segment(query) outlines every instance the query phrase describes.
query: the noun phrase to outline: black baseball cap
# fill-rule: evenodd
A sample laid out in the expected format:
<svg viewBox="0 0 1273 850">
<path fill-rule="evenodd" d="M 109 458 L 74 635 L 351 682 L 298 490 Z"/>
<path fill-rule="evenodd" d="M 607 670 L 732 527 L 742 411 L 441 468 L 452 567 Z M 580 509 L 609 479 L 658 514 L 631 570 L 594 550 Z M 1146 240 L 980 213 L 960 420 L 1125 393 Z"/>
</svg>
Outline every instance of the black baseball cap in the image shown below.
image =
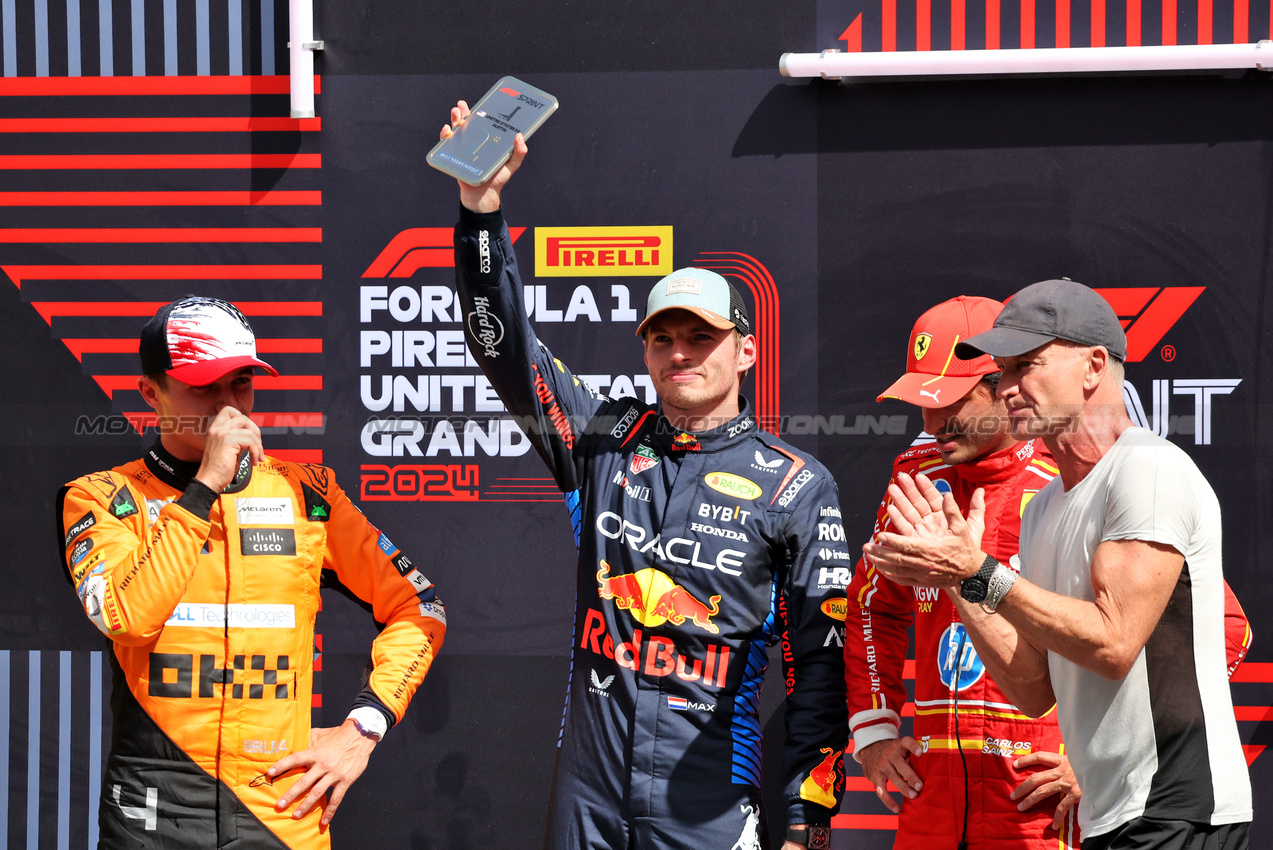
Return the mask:
<svg viewBox="0 0 1273 850">
<path fill-rule="evenodd" d="M 1017 356 L 1057 339 L 1089 346 L 1103 345 L 1119 362 L 1126 360 L 1126 337 L 1120 321 L 1108 302 L 1089 287 L 1068 279 L 1042 281 L 1029 285 L 1010 298 L 990 329 L 959 343 L 955 349 L 956 357 L 967 360 L 985 354 L 997 357 Z"/>
</svg>

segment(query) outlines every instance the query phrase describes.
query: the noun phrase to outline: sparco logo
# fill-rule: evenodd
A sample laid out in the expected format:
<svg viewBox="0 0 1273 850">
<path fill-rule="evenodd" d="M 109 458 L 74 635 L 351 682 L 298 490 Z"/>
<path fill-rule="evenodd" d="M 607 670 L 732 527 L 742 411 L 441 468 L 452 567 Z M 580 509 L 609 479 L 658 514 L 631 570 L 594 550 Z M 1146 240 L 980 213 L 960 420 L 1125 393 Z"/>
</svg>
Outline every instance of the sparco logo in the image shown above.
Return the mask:
<svg viewBox="0 0 1273 850">
<path fill-rule="evenodd" d="M 491 261 L 489 239 L 489 232 L 484 230 L 479 232 L 478 237 L 478 246 L 479 264 L 480 272 L 488 275 L 491 271 Z"/>
<path fill-rule="evenodd" d="M 482 346 L 485 356 L 490 358 L 499 357 L 497 347 L 502 341 L 504 334 L 504 329 L 499 318 L 489 312 L 489 298 L 479 296 L 474 298 L 474 310 L 467 315 L 467 326 L 470 336 Z M 489 266 L 489 255 L 486 262 Z"/>
<path fill-rule="evenodd" d="M 628 410 L 611 432 L 611 436 L 616 439 L 621 439 L 626 433 L 628 429 L 635 421 L 639 415 L 639 409 L 634 407 Z"/>
<path fill-rule="evenodd" d="M 812 479 L 814 475 L 811 471 L 806 469 L 800 472 L 779 498 L 778 504 L 783 507 L 789 506 L 806 483 Z"/>
</svg>

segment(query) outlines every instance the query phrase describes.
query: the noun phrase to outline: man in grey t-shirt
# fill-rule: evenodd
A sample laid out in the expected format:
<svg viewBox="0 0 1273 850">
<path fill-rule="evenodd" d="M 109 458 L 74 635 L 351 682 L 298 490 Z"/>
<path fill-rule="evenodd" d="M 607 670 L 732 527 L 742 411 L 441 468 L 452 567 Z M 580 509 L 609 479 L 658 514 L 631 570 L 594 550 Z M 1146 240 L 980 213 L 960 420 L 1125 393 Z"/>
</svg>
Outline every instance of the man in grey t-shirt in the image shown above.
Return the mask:
<svg viewBox="0 0 1273 850">
<path fill-rule="evenodd" d="M 1250 783 L 1226 684 L 1219 505 L 1204 477 L 1180 448 L 1132 424 L 1122 402 L 1125 336 L 1113 309 L 1093 291 L 1069 280 L 1050 280 L 1028 286 L 1009 301 L 991 330 L 968 339 L 955 352 L 961 357 L 990 353 L 1004 369 L 998 390 L 1019 436 L 1042 436 L 1061 473 L 1031 501 L 1023 517 L 1020 556 L 1021 578 L 980 551 L 985 499 L 975 494 L 967 518 L 923 477 L 898 477 L 890 513 L 898 532 L 881 534 L 863 549 L 884 575 L 902 584 L 960 588 L 961 595 L 984 610 L 964 619 L 978 651 L 994 679 L 1017 706 L 1037 717 L 1055 705 L 1072 764 L 1084 795 L 1079 807 L 1084 850 L 1172 847 L 1182 850 L 1245 850 L 1252 813 Z"/>
</svg>

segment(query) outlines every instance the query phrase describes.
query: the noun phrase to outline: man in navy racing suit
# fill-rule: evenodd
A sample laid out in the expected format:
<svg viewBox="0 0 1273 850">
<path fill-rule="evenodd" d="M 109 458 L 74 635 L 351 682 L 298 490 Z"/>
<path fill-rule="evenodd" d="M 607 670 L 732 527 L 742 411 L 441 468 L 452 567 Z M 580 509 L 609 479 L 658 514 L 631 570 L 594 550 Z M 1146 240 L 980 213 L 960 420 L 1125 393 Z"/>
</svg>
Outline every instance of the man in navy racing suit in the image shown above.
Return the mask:
<svg viewBox="0 0 1273 850">
<path fill-rule="evenodd" d="M 701 269 L 681 269 L 656 283 L 640 328 L 648 371 L 661 403 L 597 395 L 536 339 L 525 313 L 514 253 L 500 210 L 500 191 L 527 152 L 519 135 L 514 157 L 489 183 L 476 187 L 461 184 L 461 212 L 455 235 L 457 281 L 470 351 L 551 470 L 563 492 L 577 491 L 578 583 L 567 710 L 554 775 L 545 846 L 551 848 L 707 848 L 714 850 L 757 850 L 768 843 L 761 811 L 759 691 L 767 664 L 766 647 L 782 640 L 787 696 L 784 774 L 786 849 L 824 846 L 843 788 L 843 753 L 847 741 L 842 654 L 844 595 L 852 561 L 844 548 L 835 480 L 815 459 L 760 429 L 738 386 L 757 355 L 743 301 L 723 277 Z M 451 112 L 453 124 L 468 116 L 463 102 Z"/>
</svg>

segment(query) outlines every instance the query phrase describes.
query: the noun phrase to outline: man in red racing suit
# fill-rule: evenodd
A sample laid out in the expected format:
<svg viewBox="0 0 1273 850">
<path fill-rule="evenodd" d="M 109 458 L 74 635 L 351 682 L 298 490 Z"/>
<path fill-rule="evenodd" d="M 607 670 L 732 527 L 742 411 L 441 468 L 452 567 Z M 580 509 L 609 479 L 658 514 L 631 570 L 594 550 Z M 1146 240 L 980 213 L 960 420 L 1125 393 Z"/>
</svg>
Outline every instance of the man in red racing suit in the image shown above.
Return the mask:
<svg viewBox="0 0 1273 850">
<path fill-rule="evenodd" d="M 891 780 L 904 796 L 894 848 L 1012 850 L 1055 850 L 1079 846 L 1074 806 L 1079 796 L 1054 713 L 1032 719 L 1009 702 L 985 670 L 947 592 L 938 589 L 902 587 L 885 578 L 863 556 L 849 588 L 845 649 L 848 705 L 856 757 L 884 804 L 899 810 L 884 784 Z M 1002 305 L 992 299 L 960 297 L 937 306 L 920 317 L 911 333 L 907 373 L 879 397 L 904 399 L 923 408 L 925 429 L 936 442 L 914 447 L 896 458 L 892 475 L 924 473 L 941 492 L 950 492 L 964 512 L 976 488 L 985 489 L 986 521 L 983 550 L 1005 564 L 1017 555 L 1022 511 L 1031 497 L 1058 473 L 1042 441 L 1016 442 L 1009 434 L 1002 403 L 993 397 L 997 368 L 989 356 L 965 362 L 951 357 L 955 342 L 990 328 Z M 1229 591 L 1226 621 L 1231 675 L 1249 646 L 1249 627 L 1237 601 Z M 913 620 L 916 644 L 913 737 L 898 737 L 906 695 L 902 674 Z M 874 533 L 888 529 L 887 496 L 879 508 Z"/>
<path fill-rule="evenodd" d="M 254 339 L 238 308 L 213 298 L 186 298 L 166 307 L 146 326 L 161 325 L 157 341 L 143 332 L 143 396 L 161 415 L 161 436 L 142 459 L 71 481 L 58 495 L 58 544 L 84 612 L 111 643 L 113 731 L 99 814 L 101 848 L 327 848 L 329 820 L 382 734 L 399 721 L 443 641 L 446 617 L 431 583 L 361 514 L 325 467 L 265 457 L 251 413 L 253 368 L 273 369 L 255 358 Z M 366 682 L 343 725 L 310 731 L 315 615 L 320 605 L 319 585 L 337 588 L 365 603 L 383 629 L 374 640 Z"/>
</svg>

